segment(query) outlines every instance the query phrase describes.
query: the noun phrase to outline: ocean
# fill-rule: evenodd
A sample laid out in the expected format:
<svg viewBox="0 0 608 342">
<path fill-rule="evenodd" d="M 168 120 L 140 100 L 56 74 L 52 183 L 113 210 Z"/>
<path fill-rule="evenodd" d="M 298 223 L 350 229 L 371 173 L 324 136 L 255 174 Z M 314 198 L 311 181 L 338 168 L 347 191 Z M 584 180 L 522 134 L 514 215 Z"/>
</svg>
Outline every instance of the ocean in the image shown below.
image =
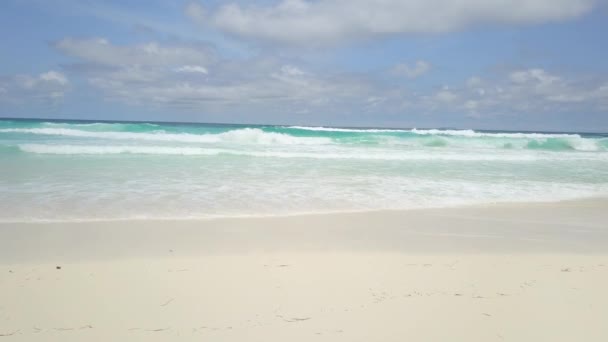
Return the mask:
<svg viewBox="0 0 608 342">
<path fill-rule="evenodd" d="M 442 129 L 380 129 L 253 125 L 15 120 L 2 119 L 0 123 L 0 222 L 121 220 L 126 219 L 186 219 L 228 217 L 290 215 L 296 214 L 441 207 L 508 202 L 556 201 L 579 198 L 608 196 L 608 134 L 486 131 Z"/>
</svg>

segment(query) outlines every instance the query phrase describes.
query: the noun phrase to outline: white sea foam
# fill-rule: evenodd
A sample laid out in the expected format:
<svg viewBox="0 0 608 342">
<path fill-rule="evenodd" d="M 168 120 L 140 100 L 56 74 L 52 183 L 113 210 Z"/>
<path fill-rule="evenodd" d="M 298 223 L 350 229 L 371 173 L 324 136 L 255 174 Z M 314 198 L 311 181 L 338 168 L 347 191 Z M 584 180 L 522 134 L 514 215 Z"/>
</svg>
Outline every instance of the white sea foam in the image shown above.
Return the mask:
<svg viewBox="0 0 608 342">
<path fill-rule="evenodd" d="M 143 132 L 103 131 L 92 131 L 80 129 L 57 127 L 45 127 L 41 128 L 10 128 L 0 129 L 0 133 L 21 133 L 39 135 L 116 140 L 128 140 L 148 142 L 189 143 L 212 144 L 267 145 L 326 145 L 339 142 L 327 137 L 300 137 L 282 133 L 272 132 L 266 132 L 258 128 L 247 128 L 237 129 L 215 134 L 169 133 L 163 131 Z M 410 137 L 384 136 L 378 136 L 373 139 L 382 144 L 421 147 L 498 148 L 506 148 L 525 149 L 529 148 L 550 149 L 569 149 L 581 151 L 603 151 L 607 149 L 602 145 L 602 139 L 588 139 L 576 134 L 513 133 L 483 133 L 470 130 L 423 130 L 413 129 L 408 131 L 398 131 L 413 133 L 420 136 L 434 137 L 444 140 L 430 141 L 421 141 Z M 311 129 L 320 129 L 330 131 L 370 132 L 374 133 L 387 132 L 392 130 L 356 130 L 320 127 Z M 548 139 L 559 139 L 563 141 L 554 142 L 553 146 L 548 144 Z M 355 145 L 358 141 L 344 141 Z M 457 139 L 463 137 L 471 139 Z M 458 140 L 448 140 L 452 138 Z"/>
<path fill-rule="evenodd" d="M 142 123 L 120 122 L 100 122 L 84 123 L 68 122 L 41 122 L 40 124 L 44 126 L 55 127 L 110 127 L 114 126 L 119 127 L 127 125 L 133 125 L 153 127 L 159 127 L 159 124 L 147 123 Z"/>
<path fill-rule="evenodd" d="M 348 132 L 369 133 L 373 133 L 394 132 L 408 132 L 411 130 L 397 129 L 366 129 L 344 128 L 321 127 L 295 126 L 289 126 L 285 128 L 294 129 L 304 130 L 311 131 L 315 131 L 338 132 Z"/>
<path fill-rule="evenodd" d="M 421 135 L 442 135 L 453 136 L 472 137 L 507 138 L 512 138 L 519 139 L 517 138 L 534 139 L 561 138 L 581 138 L 581 136 L 577 134 L 563 134 L 541 133 L 500 133 L 478 132 L 471 130 L 451 130 L 429 129 L 419 129 L 413 128 L 410 132 Z"/>
<path fill-rule="evenodd" d="M 602 140 L 596 140 L 580 138 L 569 138 L 571 139 L 567 139 L 568 143 L 573 149 L 581 151 L 594 151 L 603 150 L 600 146 L 600 141 Z"/>
<path fill-rule="evenodd" d="M 294 126 L 312 132 L 296 131 L 286 127 L 248 128 L 221 126 L 148 126 L 106 123 L 58 124 L 10 122 L 0 128 L 0 221 L 165 218 L 169 219 L 253 215 L 279 215 L 317 212 L 415 208 L 511 201 L 549 201 L 592 196 L 608 196 L 608 138 L 573 134 L 518 133 L 486 133 L 469 130 L 425 130 L 355 129 Z"/>
<path fill-rule="evenodd" d="M 568 183 L 550 184 L 539 182 L 516 181 L 507 183 L 474 181 L 382 176 L 353 177 L 343 179 L 339 182 L 331 178 L 314 180 L 294 175 L 273 180 L 258 178 L 247 181 L 226 182 L 226 174 L 199 175 L 193 173 L 182 180 L 158 184 L 149 180 L 140 182 L 138 188 L 126 187 L 113 177 L 111 182 L 87 181 L 76 186 L 56 185 L 44 196 L 36 196 L 38 187 L 30 189 L 28 197 L 19 201 L 3 200 L 9 198 L 6 193 L 0 193 L 0 222 L 11 222 L 36 221 L 41 222 L 152 219 L 192 219 L 226 217 L 275 216 L 337 212 L 349 212 L 390 209 L 404 209 L 444 207 L 501 202 L 522 202 L 553 201 L 606 195 L 606 185 Z M 161 182 L 162 177 L 153 179 Z"/>
<path fill-rule="evenodd" d="M 411 129 L 396 129 L 358 128 L 340 128 L 326 127 L 290 126 L 285 128 L 313 131 L 340 132 L 378 133 L 391 132 L 399 132 L 412 133 L 422 135 L 442 135 L 451 136 L 474 137 L 514 138 L 542 139 L 545 138 L 580 138 L 581 136 L 577 134 L 543 133 L 501 133 L 479 132 L 470 129 L 464 130 L 438 129 L 419 129 L 415 128 Z"/>
<path fill-rule="evenodd" d="M 331 143 L 331 139 L 322 137 L 296 137 L 281 133 L 265 132 L 257 128 L 246 128 L 215 134 L 166 133 L 161 131 L 146 133 L 118 132 L 109 132 L 89 131 L 66 128 L 10 128 L 6 129 L 0 129 L 0 132 L 9 133 L 22 133 L 87 138 L 93 138 L 119 140 L 132 140 L 155 141 L 177 142 L 192 143 L 220 143 L 261 144 L 312 145 L 327 144 Z"/>
<path fill-rule="evenodd" d="M 365 153 L 365 151 L 341 152 L 337 151 L 326 153 L 300 151 L 245 151 L 213 148 L 153 146 L 124 145 L 118 146 L 77 145 L 20 144 L 19 149 L 24 152 L 42 154 L 61 154 L 66 155 L 91 154 L 95 155 L 112 154 L 140 154 L 163 155 L 202 155 L 207 156 L 224 154 L 228 155 L 257 157 L 280 158 L 336 159 L 373 160 L 479 160 L 533 160 L 537 157 L 530 155 L 521 155 L 501 156 L 493 154 L 482 155 L 476 154 L 432 154 L 421 152 L 402 153 L 385 151 L 373 153 Z"/>
</svg>

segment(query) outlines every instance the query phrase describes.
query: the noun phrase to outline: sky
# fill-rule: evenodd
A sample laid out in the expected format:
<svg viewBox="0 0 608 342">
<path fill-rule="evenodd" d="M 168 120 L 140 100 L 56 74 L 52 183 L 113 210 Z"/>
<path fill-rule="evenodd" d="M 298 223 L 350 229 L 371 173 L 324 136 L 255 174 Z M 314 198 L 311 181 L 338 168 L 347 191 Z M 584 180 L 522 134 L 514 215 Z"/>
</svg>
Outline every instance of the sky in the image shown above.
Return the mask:
<svg viewBox="0 0 608 342">
<path fill-rule="evenodd" d="M 382 127 L 455 128 L 608 132 L 608 0 L 338 0 L 178 1 L 4 0 L 0 4 L 0 117 L 281 124 Z"/>
</svg>

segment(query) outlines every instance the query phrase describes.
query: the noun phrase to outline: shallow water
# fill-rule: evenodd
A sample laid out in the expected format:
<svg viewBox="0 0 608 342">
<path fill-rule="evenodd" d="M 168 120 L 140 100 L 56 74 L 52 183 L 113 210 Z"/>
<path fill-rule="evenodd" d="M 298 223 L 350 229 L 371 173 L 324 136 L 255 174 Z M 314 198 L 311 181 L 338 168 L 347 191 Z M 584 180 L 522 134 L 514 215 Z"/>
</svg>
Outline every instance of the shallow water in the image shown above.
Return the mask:
<svg viewBox="0 0 608 342">
<path fill-rule="evenodd" d="M 603 134 L 402 129 L 359 129 L 320 127 L 147 123 L 71 122 L 28 120 L 0 120 L 0 221 L 133 219 L 138 218 L 199 218 L 225 216 L 278 215 L 318 212 L 421 208 L 500 202 L 552 201 L 595 196 L 608 197 L 608 135 Z"/>
</svg>

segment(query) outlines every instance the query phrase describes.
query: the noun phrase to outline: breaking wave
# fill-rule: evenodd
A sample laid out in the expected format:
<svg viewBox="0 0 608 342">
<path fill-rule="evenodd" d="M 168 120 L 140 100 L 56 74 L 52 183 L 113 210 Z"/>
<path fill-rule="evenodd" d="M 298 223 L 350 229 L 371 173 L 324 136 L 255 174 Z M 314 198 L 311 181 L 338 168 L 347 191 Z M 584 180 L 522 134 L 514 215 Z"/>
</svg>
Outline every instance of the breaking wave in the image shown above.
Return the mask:
<svg viewBox="0 0 608 342">
<path fill-rule="evenodd" d="M 268 132 L 258 128 L 250 128 L 234 129 L 219 133 L 171 133 L 161 130 L 142 132 L 114 131 L 95 131 L 58 127 L 40 127 L 38 128 L 12 128 L 0 129 L 0 133 L 16 133 L 74 138 L 132 141 L 201 144 L 220 144 L 280 146 L 285 145 L 325 145 L 332 144 L 343 147 L 370 144 L 392 148 L 475 149 L 513 149 L 559 151 L 583 151 L 587 152 L 608 151 L 608 138 L 586 138 L 576 134 L 512 133 L 486 133 L 469 130 L 421 130 L 401 131 L 397 134 L 383 135 L 384 131 L 371 131 L 371 133 L 351 132 L 356 134 L 346 137 L 333 134 L 334 131 L 324 131 L 314 136 L 301 136 L 280 132 Z"/>
<path fill-rule="evenodd" d="M 287 126 L 139 123 L 14 121 L 0 120 L 0 221 L 57 220 L 75 220 L 157 217 L 172 218 L 253 215 L 277 215 L 313 212 L 403 209 L 503 202 L 552 201 L 593 196 L 608 197 L 608 134 L 578 134 L 480 131 L 440 129 L 375 129 Z"/>
<path fill-rule="evenodd" d="M 410 130 L 396 129 L 366 129 L 344 128 L 322 127 L 293 126 L 289 126 L 284 128 L 292 129 L 309 131 L 330 132 L 342 132 L 365 133 L 375 133 L 396 132 L 410 132 Z"/>
<path fill-rule="evenodd" d="M 146 133 L 95 131 L 89 131 L 66 128 L 10 128 L 6 129 L 0 129 L 0 132 L 9 133 L 24 133 L 42 135 L 50 135 L 83 138 L 96 138 L 101 139 L 124 140 L 160 141 L 171 142 L 196 143 L 218 143 L 222 142 L 248 144 L 247 143 L 259 144 L 314 145 L 331 143 L 331 139 L 322 137 L 296 137 L 281 133 L 265 132 L 258 128 L 246 128 L 228 131 L 223 133 L 213 134 L 167 133 L 162 131 L 158 131 Z"/>
</svg>

